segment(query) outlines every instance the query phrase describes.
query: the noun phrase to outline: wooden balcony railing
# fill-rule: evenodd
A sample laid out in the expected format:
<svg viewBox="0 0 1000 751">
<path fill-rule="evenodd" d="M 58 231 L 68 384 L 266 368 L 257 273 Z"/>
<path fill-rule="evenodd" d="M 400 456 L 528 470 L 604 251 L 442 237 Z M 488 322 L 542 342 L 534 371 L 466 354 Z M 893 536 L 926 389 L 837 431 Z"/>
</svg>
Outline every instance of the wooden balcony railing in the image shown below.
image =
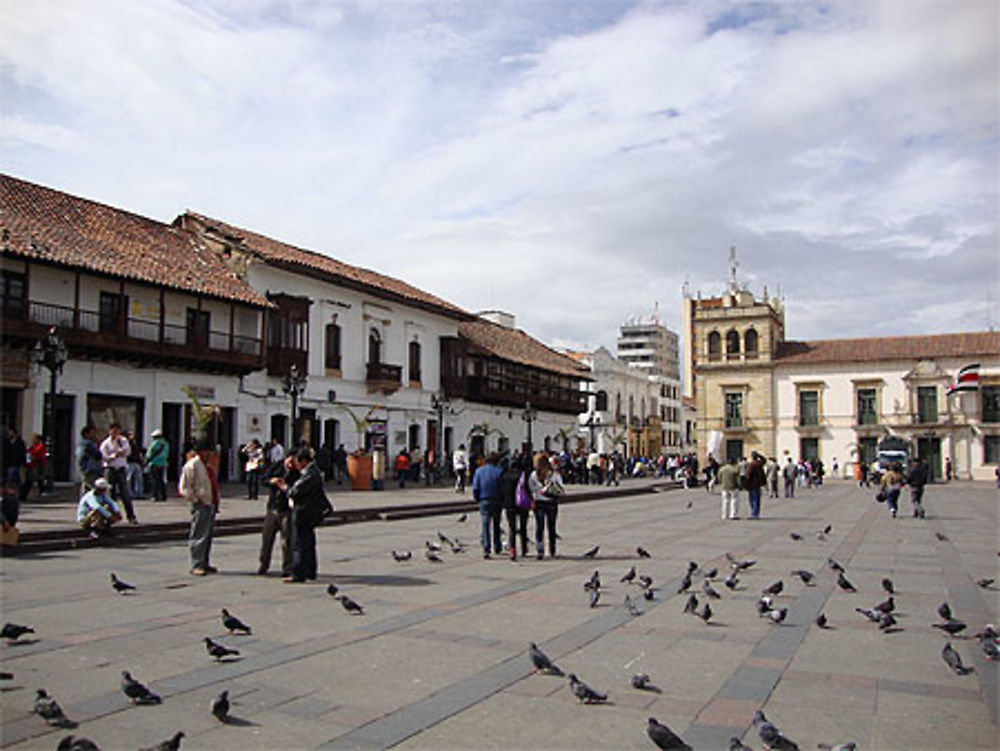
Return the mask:
<svg viewBox="0 0 1000 751">
<path fill-rule="evenodd" d="M 386 394 L 390 394 L 402 387 L 402 367 L 379 362 L 368 362 L 366 366 L 366 381 L 369 391 L 376 391 Z"/>
</svg>

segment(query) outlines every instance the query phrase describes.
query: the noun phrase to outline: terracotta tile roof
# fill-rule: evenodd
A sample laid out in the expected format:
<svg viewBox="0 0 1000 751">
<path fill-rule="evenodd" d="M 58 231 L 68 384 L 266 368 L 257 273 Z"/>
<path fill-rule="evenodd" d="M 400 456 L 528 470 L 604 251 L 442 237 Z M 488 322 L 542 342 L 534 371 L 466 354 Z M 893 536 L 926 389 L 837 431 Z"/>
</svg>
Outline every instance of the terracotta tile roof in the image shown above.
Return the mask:
<svg viewBox="0 0 1000 751">
<path fill-rule="evenodd" d="M 3 239 L 0 243 L 3 255 L 31 259 L 209 296 L 261 306 L 269 305 L 267 300 L 242 281 L 226 266 L 221 258 L 190 233 L 144 217 L 12 177 L 0 174 L 0 224 Z"/>
<path fill-rule="evenodd" d="M 899 360 L 911 360 L 948 357 L 973 357 L 983 355 L 1000 355 L 1000 333 L 986 332 L 971 332 L 939 335 L 804 341 L 784 341 L 779 344 L 776 360 L 781 364 L 833 362 L 857 362 Z"/>
<path fill-rule="evenodd" d="M 400 280 L 363 268 L 346 264 L 326 255 L 297 247 L 189 210 L 175 221 L 194 230 L 190 220 L 205 227 L 210 233 L 219 234 L 227 241 L 241 246 L 266 263 L 291 269 L 299 273 L 319 272 L 319 276 L 338 284 L 362 290 L 384 299 L 395 300 L 464 320 L 472 319 L 472 314 L 442 299 Z"/>
<path fill-rule="evenodd" d="M 570 376 L 583 380 L 590 380 L 589 369 L 567 356 L 548 347 L 519 329 L 510 329 L 482 319 L 467 321 L 459 324 L 459 336 L 469 341 L 471 352 L 479 352 L 539 369 Z"/>
</svg>

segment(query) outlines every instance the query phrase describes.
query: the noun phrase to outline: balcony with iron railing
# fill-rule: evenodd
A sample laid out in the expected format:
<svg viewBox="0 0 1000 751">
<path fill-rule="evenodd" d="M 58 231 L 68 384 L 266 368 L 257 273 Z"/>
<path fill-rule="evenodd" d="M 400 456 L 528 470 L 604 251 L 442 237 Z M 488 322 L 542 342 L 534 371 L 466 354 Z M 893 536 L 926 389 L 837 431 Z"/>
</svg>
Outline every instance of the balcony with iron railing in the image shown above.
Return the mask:
<svg viewBox="0 0 1000 751">
<path fill-rule="evenodd" d="M 57 327 L 73 356 L 113 360 L 135 361 L 147 365 L 170 365 L 193 370 L 245 374 L 265 366 L 261 338 L 221 331 L 192 329 L 152 318 L 124 315 L 110 316 L 97 311 L 35 301 L 4 299 L 0 307 L 3 311 L 3 339 L 25 342 L 38 339 L 53 326 Z"/>
</svg>

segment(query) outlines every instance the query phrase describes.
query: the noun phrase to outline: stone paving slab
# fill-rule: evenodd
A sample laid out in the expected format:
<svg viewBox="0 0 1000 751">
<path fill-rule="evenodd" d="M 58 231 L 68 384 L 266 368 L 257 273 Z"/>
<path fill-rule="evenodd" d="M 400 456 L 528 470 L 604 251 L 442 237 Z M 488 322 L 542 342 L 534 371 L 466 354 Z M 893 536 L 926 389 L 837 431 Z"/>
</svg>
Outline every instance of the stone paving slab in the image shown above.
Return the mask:
<svg viewBox="0 0 1000 751">
<path fill-rule="evenodd" d="M 3 669 L 16 673 L 12 686 L 0 686 L 0 747 L 53 749 L 60 735 L 30 713 L 34 687 L 45 686 L 82 725 L 75 732 L 114 749 L 146 746 L 185 729 L 185 749 L 430 748 L 652 748 L 645 734 L 646 717 L 656 715 L 698 748 L 725 748 L 733 734 L 759 749 L 749 718 L 760 707 L 803 747 L 855 739 L 861 749 L 997 748 L 996 665 L 982 660 L 972 640 L 952 641 L 977 672 L 960 678 L 949 671 L 939 657 L 943 636 L 930 627 L 938 603 L 946 599 L 972 629 L 998 619 L 997 592 L 976 587 L 974 579 L 997 574 L 996 490 L 982 483 L 949 486 L 945 516 L 934 514 L 945 489 L 933 485 L 928 492 L 928 520 L 890 519 L 868 494 L 845 482 L 830 484 L 792 500 L 765 499 L 762 521 L 720 522 L 717 496 L 698 491 L 646 494 L 564 506 L 560 511 L 560 559 L 484 560 L 475 551 L 479 518 L 436 517 L 325 528 L 319 531 L 321 578 L 316 585 L 285 586 L 275 577 L 254 577 L 258 539 L 252 535 L 221 538 L 212 550 L 222 574 L 200 579 L 185 576 L 186 549 L 179 543 L 87 550 L 0 560 L 0 602 L 4 620 L 34 624 L 40 640 L 25 646 L 0 646 Z M 689 560 L 724 568 L 724 552 L 757 560 L 735 593 L 722 588 L 711 626 L 684 614 L 677 586 Z M 533 639 L 556 661 L 611 697 L 608 706 L 581 706 L 560 677 L 533 675 L 524 651 Z M 897 582 L 901 632 L 882 635 L 853 611 L 884 599 L 878 582 L 887 574 Z M 120 670 L 129 669 L 166 698 L 159 707 L 130 707 L 117 689 Z M 440 531 L 465 538 L 471 551 L 435 566 L 420 558 L 423 543 Z M 790 608 L 786 625 L 775 626 L 757 616 L 752 605 L 762 588 L 779 578 L 786 584 L 777 604 Z M 626 593 L 638 599 L 639 589 L 618 581 L 631 564 L 660 588 L 655 603 L 639 602 L 644 614 L 632 618 L 621 605 Z M 225 687 L 232 692 L 236 723 L 222 727 L 208 712 L 208 704 Z M 222 665 L 208 658 L 200 641 L 206 635 L 241 649 L 240 659 Z M 324 591 L 331 580 L 367 607 L 365 617 L 350 617 Z M 253 626 L 254 636 L 227 636 L 217 612 L 224 605 Z M 859 593 L 841 593 L 824 563 L 829 554 L 842 561 Z M 605 584 L 601 607 L 589 609 L 582 583 L 596 568 Z M 109 569 L 140 586 L 135 596 L 115 596 L 106 580 Z M 663 693 L 635 692 L 627 678 L 639 670 L 650 674 Z M 805 587 L 788 573 L 799 566 L 817 572 L 816 587 Z M 387 553 L 393 549 L 414 549 L 414 561 L 397 565 Z M 822 609 L 835 627 L 821 632 L 811 622 Z M 835 525 L 827 540 L 816 540 L 813 533 L 827 523 Z M 595 543 L 602 549 L 593 562 L 579 555 Z M 639 543 L 653 552 L 653 559 L 636 558 Z"/>
</svg>

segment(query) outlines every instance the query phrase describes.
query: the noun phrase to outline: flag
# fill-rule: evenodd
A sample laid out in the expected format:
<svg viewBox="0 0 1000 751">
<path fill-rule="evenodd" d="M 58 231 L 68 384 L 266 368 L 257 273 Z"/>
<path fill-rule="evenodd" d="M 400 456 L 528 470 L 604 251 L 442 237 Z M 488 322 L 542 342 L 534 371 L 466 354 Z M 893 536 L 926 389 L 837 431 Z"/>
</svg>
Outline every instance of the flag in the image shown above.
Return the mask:
<svg viewBox="0 0 1000 751">
<path fill-rule="evenodd" d="M 950 386 L 947 392 L 949 396 L 954 393 L 969 392 L 973 392 L 978 390 L 979 382 L 979 373 L 980 363 L 975 363 L 963 367 L 957 373 L 954 384 Z"/>
</svg>

